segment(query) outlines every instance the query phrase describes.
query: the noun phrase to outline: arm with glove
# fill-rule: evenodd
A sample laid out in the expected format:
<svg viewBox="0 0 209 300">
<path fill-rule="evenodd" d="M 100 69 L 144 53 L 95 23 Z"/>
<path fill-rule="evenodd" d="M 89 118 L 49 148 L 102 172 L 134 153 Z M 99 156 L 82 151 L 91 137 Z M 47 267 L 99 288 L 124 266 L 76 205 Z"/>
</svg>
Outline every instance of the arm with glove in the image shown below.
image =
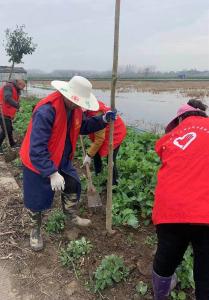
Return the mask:
<svg viewBox="0 0 209 300">
<path fill-rule="evenodd" d="M 106 129 L 104 128 L 95 132 L 95 130 L 90 132 L 90 133 L 94 132 L 94 142 L 93 142 L 88 150 L 83 162 L 83 166 L 84 166 L 88 163 L 89 165 L 91 162 L 91 158 L 95 156 L 95 155 L 99 150 L 103 143 L 105 139 L 105 135 Z M 104 125 L 105 123 L 105 127 L 112 119 L 114 121 L 116 118 L 117 110 L 113 111 L 109 110 L 111 111 L 108 111 L 104 114 L 94 117 L 90 118 L 89 120 L 93 119 L 94 118 L 100 118 L 99 120 L 101 123 L 101 119 Z"/>
<path fill-rule="evenodd" d="M 89 118 L 85 117 L 83 118 L 82 123 L 80 130 L 80 134 L 83 135 L 87 135 L 94 132 L 104 129 L 111 120 L 113 120 L 113 122 L 116 118 L 117 110 L 111 111 L 112 110 L 108 111 L 104 114 L 98 116 L 94 116 Z"/>
<path fill-rule="evenodd" d="M 90 165 L 91 161 L 91 160 L 99 150 L 103 143 L 105 139 L 105 135 L 106 129 L 103 129 L 94 133 L 94 140 L 93 142 L 88 150 L 83 162 L 83 166 L 85 166 L 88 162 Z"/>
</svg>

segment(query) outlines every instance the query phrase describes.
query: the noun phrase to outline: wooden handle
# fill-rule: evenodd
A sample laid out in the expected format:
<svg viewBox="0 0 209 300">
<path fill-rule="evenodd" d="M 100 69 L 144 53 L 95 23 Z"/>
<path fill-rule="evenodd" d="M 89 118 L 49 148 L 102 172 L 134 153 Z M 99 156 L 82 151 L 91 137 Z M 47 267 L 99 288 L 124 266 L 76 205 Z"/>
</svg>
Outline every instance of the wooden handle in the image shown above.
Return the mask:
<svg viewBox="0 0 209 300">
<path fill-rule="evenodd" d="M 3 125 L 6 138 L 6 141 L 9 148 L 11 148 L 9 141 L 8 132 L 7 131 L 4 115 L 3 114 L 2 105 L 0 105 L 0 109 L 2 120 Z"/>
<path fill-rule="evenodd" d="M 107 232 L 112 233 L 113 233 L 112 226 L 112 189 L 113 167 L 113 136 L 114 126 L 113 122 L 110 122 L 109 142 L 109 146 L 108 151 L 109 149 L 108 162 L 108 169 L 107 188 L 107 192 L 106 213 L 106 226 Z M 115 96 L 117 77 L 118 61 L 119 39 L 119 32 L 120 10 L 120 0 L 116 0 L 115 3 L 115 16 L 114 37 L 114 41 L 113 62 L 112 72 L 111 91 L 111 109 L 114 110 L 115 108 Z"/>
<path fill-rule="evenodd" d="M 88 162 L 85 166 L 86 168 L 87 176 L 88 182 L 89 180 L 90 187 L 93 187 L 93 185 L 91 173 L 90 168 Z M 83 142 L 83 138 L 80 134 L 80 140 L 83 154 L 83 158 L 85 158 L 86 154 L 84 144 Z"/>
</svg>

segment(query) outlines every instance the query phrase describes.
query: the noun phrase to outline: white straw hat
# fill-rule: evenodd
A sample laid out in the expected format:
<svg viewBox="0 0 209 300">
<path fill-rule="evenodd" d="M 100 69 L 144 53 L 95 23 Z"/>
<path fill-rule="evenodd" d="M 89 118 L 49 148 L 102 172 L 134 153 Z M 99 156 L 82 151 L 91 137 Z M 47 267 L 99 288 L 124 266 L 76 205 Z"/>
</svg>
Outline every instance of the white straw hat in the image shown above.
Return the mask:
<svg viewBox="0 0 209 300">
<path fill-rule="evenodd" d="M 87 109 L 88 110 L 97 111 L 99 108 L 99 104 L 95 96 L 93 95 L 92 90 L 92 85 L 89 80 L 81 76 L 75 76 L 68 82 L 55 80 L 51 82 L 51 85 L 57 90 L 65 97 L 72 102 L 83 108 Z"/>
</svg>

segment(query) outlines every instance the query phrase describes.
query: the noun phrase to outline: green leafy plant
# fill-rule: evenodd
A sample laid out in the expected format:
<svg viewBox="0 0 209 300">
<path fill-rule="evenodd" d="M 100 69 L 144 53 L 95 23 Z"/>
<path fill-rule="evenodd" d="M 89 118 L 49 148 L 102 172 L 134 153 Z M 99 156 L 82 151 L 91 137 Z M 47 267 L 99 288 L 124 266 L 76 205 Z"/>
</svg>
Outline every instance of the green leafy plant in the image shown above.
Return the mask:
<svg viewBox="0 0 209 300">
<path fill-rule="evenodd" d="M 45 226 L 46 231 L 51 234 L 52 233 L 59 233 L 64 230 L 65 222 L 66 217 L 63 212 L 59 210 L 55 210 L 50 214 L 46 223 Z"/>
<path fill-rule="evenodd" d="M 87 185 L 88 185 L 86 176 L 85 175 L 81 175 L 80 178 L 82 191 L 86 191 L 87 189 Z"/>
<path fill-rule="evenodd" d="M 97 191 L 97 192 L 101 193 L 102 191 L 106 189 L 107 183 L 107 175 L 108 177 L 107 170 L 107 165 L 104 160 L 102 172 L 97 175 L 95 175 L 94 172 L 92 178 Z"/>
<path fill-rule="evenodd" d="M 151 133 L 139 133 L 132 129 L 128 129 L 128 133 L 126 138 L 120 148 L 117 161 L 118 169 L 120 176 L 118 181 L 118 185 L 114 187 L 113 200 L 113 225 L 128 225 L 137 228 L 140 220 L 141 218 L 146 225 L 150 223 L 154 197 L 154 191 L 156 183 L 156 175 L 160 162 L 154 150 L 154 146 L 157 139 L 158 135 Z"/>
<path fill-rule="evenodd" d="M 97 269 L 94 275 L 95 279 L 95 289 L 94 287 L 95 292 L 101 291 L 102 290 L 109 286 L 112 286 L 115 282 L 117 283 L 123 280 L 125 280 L 129 273 L 129 269 L 126 267 L 122 258 L 116 255 L 111 255 L 107 256 L 103 259 L 101 263 Z"/>
<path fill-rule="evenodd" d="M 88 254 L 89 254 L 93 247 L 90 241 L 86 240 L 85 237 L 83 237 L 79 240 L 75 240 L 70 242 L 65 249 L 63 248 L 61 249 L 59 254 L 60 260 L 63 266 L 70 266 L 70 265 L 78 262 L 80 258 Z"/>
<path fill-rule="evenodd" d="M 175 300 L 186 300 L 186 293 L 183 291 L 178 291 L 180 292 L 176 291 L 172 291 L 171 294 L 171 298 Z"/>
<path fill-rule="evenodd" d="M 21 167 L 22 165 L 20 158 L 17 158 L 11 162 L 13 166 L 14 165 L 16 167 Z"/>
<path fill-rule="evenodd" d="M 191 246 L 189 246 L 186 252 L 185 252 L 183 260 L 180 266 L 178 267 L 177 271 L 177 275 L 179 282 L 180 280 L 180 285 L 181 289 L 190 288 L 194 288 L 195 286 L 193 276 L 193 251 Z"/>
<path fill-rule="evenodd" d="M 177 271 L 176 271 L 179 284 L 177 289 L 171 292 L 171 298 L 175 300 L 182 300 L 186 299 L 186 296 L 185 289 L 194 289 L 195 286 L 193 276 L 193 251 L 191 246 L 190 245 L 184 255 L 183 260 L 181 264 L 177 269 Z"/>
<path fill-rule="evenodd" d="M 15 130 L 16 130 L 18 134 L 22 137 L 24 136 L 28 126 L 30 119 L 32 115 L 32 110 L 34 106 L 38 101 L 38 98 L 34 97 L 30 97 L 26 99 L 22 99 L 20 103 L 20 107 L 21 107 L 15 118 L 14 123 Z"/>
<path fill-rule="evenodd" d="M 136 290 L 138 294 L 143 296 L 147 293 L 148 289 L 148 285 L 142 281 L 138 281 L 140 282 L 136 285 Z"/>
</svg>

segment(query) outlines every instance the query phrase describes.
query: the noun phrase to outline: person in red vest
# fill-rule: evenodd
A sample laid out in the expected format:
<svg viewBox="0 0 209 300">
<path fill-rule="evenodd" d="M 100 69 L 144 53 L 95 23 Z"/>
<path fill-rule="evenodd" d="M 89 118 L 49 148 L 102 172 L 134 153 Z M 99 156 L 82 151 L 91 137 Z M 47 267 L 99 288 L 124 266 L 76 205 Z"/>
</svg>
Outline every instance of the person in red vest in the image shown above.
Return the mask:
<svg viewBox="0 0 209 300">
<path fill-rule="evenodd" d="M 16 143 L 14 140 L 13 135 L 13 128 L 12 121 L 15 117 L 16 113 L 20 106 L 19 101 L 19 99 L 21 92 L 25 87 L 25 81 L 23 80 L 12 80 L 14 81 L 9 81 L 1 88 L 0 89 L 0 103 L 5 121 L 7 133 L 8 133 L 9 141 L 11 147 L 15 147 Z M 0 137 L 0 151 L 1 155 L 3 153 L 2 148 L 2 144 L 5 138 L 5 132 L 2 119 L 1 112 L 0 115 L 0 124 L 1 128 Z"/>
<path fill-rule="evenodd" d="M 92 157 L 94 161 L 94 166 L 95 174 L 97 175 L 101 172 L 102 168 L 102 157 L 108 157 L 109 139 L 109 124 L 107 127 L 99 131 L 90 134 L 89 137 L 91 139 L 92 143 L 90 147 L 87 151 L 87 153 L 84 159 L 83 164 L 84 166 L 91 163 Z M 121 117 L 118 114 L 114 124 L 113 147 L 113 163 L 114 161 L 113 168 L 113 184 L 116 185 L 117 183 L 118 174 L 116 162 L 116 159 L 120 146 L 126 135 L 126 127 Z M 85 113 L 88 117 L 93 116 L 100 115 L 110 110 L 110 107 L 106 106 L 102 101 L 98 101 L 99 103 L 99 108 L 97 111 L 93 111 L 87 110 Z"/>
<path fill-rule="evenodd" d="M 87 134 L 105 128 L 108 122 L 116 118 L 116 112 L 109 111 L 99 117 L 83 118 L 83 112 L 82 108 L 86 109 L 97 110 L 99 106 L 97 100 L 92 92 L 92 85 L 86 78 L 79 76 L 74 76 L 69 82 L 59 81 L 52 81 L 52 86 L 57 90 L 38 102 L 33 111 L 33 114 L 20 150 L 20 157 L 23 164 L 23 175 L 24 203 L 29 212 L 32 221 L 33 227 L 30 234 L 30 245 L 33 250 L 38 251 L 43 248 L 43 241 L 41 233 L 41 226 L 43 211 L 50 208 L 52 204 L 55 191 L 61 191 L 61 199 L 63 211 L 67 216 L 72 225 L 89 226 L 92 221 L 80 218 L 77 214 L 77 206 L 80 196 L 81 190 L 81 186 L 78 174 L 73 166 L 72 162 L 76 147 L 76 144 L 79 134 Z"/>
<path fill-rule="evenodd" d="M 176 282 L 175 270 L 182 260 L 185 252 L 190 242 L 193 249 L 194 257 L 194 268 L 195 294 L 197 300 L 204 300 L 209 299 L 209 190 L 209 145 L 207 144 L 209 140 L 209 120 L 206 112 L 206 106 L 198 100 L 192 99 L 186 104 L 182 105 L 179 109 L 175 118 L 166 126 L 166 134 L 157 141 L 156 146 L 156 151 L 161 160 L 161 166 L 158 172 L 153 211 L 152 218 L 155 225 L 158 239 L 157 251 L 155 255 L 153 266 L 153 287 L 155 300 L 162 300 L 166 299 Z"/>
</svg>

